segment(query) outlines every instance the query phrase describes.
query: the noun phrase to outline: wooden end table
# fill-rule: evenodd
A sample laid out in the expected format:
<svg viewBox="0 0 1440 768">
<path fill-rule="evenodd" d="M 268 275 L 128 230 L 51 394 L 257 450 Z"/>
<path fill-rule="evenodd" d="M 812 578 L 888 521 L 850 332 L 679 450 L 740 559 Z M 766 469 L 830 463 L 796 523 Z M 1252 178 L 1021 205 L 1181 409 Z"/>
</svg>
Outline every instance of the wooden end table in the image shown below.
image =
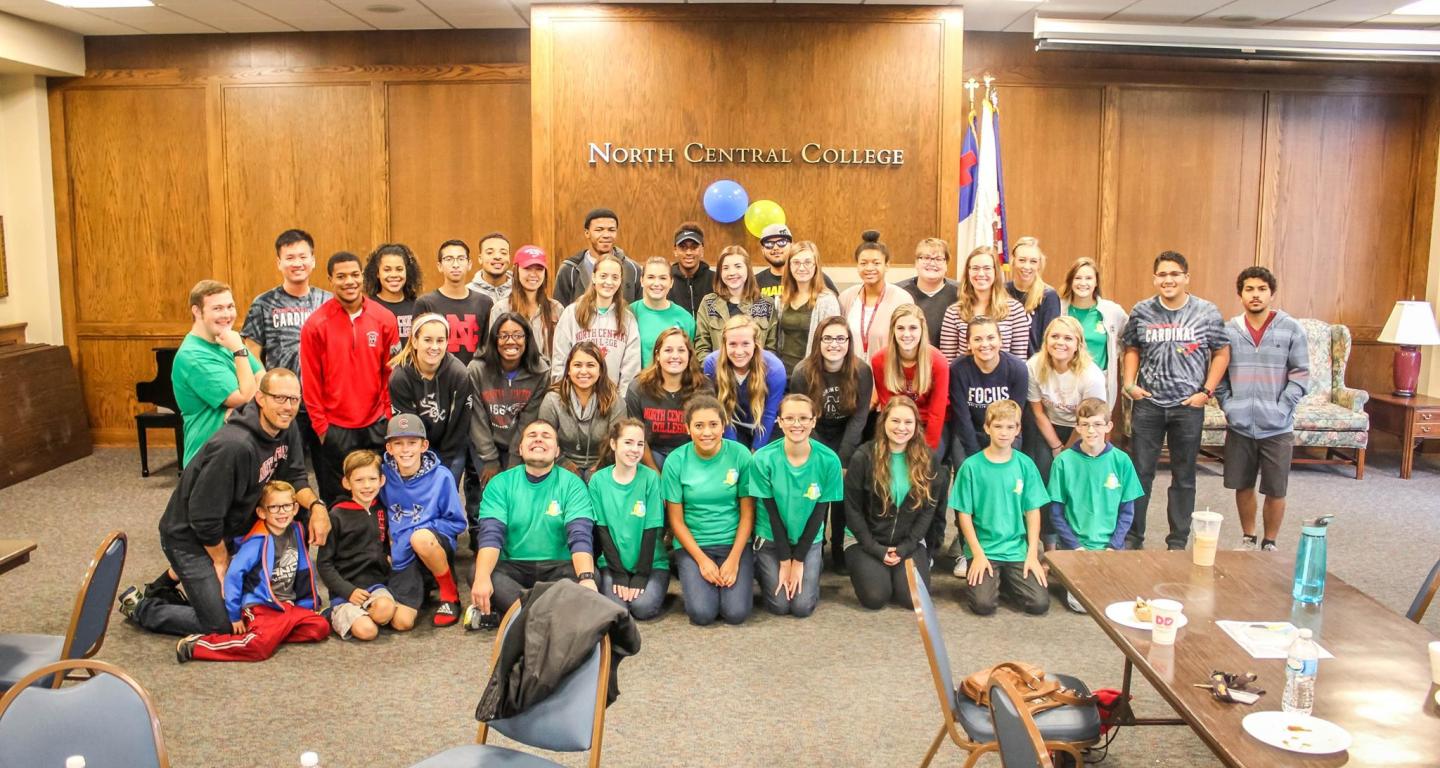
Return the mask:
<svg viewBox="0 0 1440 768">
<path fill-rule="evenodd" d="M 1401 442 L 1400 479 L 1410 479 L 1416 447 L 1426 440 L 1440 439 L 1440 399 L 1418 394 L 1412 397 L 1401 397 L 1388 393 L 1374 393 L 1365 406 L 1370 418 L 1371 429 L 1393 434 L 1399 437 Z"/>
</svg>

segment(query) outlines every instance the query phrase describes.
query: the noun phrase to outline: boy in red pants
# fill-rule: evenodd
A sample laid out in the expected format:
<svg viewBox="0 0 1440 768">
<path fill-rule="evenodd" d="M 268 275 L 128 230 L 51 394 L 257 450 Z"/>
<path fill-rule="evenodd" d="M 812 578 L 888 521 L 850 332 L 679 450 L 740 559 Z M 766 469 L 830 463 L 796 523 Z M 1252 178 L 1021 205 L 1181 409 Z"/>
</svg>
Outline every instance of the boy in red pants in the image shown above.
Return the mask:
<svg viewBox="0 0 1440 768">
<path fill-rule="evenodd" d="M 184 663 L 194 659 L 214 661 L 260 661 L 271 657 L 283 642 L 322 642 L 330 633 L 329 622 L 315 611 L 316 590 L 303 527 L 293 520 L 297 509 L 292 485 L 278 480 L 265 485 L 255 512 L 260 519 L 242 541 L 230 561 L 224 579 L 224 596 L 234 634 L 188 635 L 176 645 L 177 662 Z"/>
</svg>

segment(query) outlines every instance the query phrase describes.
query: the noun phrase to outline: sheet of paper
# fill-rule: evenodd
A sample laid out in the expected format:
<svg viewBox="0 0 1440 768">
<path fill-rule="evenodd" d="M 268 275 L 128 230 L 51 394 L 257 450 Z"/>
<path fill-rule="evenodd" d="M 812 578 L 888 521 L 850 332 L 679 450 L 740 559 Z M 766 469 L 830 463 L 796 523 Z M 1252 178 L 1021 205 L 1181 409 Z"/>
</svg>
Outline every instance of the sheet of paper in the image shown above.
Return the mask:
<svg viewBox="0 0 1440 768">
<path fill-rule="evenodd" d="M 1254 658 L 1261 659 L 1287 659 L 1289 646 L 1295 636 L 1297 628 L 1289 622 L 1281 622 L 1216 620 L 1216 624 Z M 1335 657 L 1321 646 L 1318 656 L 1324 660 Z"/>
</svg>

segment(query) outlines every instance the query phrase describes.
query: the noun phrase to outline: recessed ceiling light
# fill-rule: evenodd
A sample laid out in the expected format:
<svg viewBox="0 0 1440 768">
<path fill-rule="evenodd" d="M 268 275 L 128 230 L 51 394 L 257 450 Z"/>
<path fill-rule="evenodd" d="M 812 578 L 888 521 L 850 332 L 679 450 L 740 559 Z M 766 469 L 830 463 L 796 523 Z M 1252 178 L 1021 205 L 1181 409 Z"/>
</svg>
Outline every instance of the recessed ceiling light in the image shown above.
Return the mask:
<svg viewBox="0 0 1440 768">
<path fill-rule="evenodd" d="M 1393 13 L 1397 15 L 1440 15 L 1440 0 L 1417 0 L 1394 10 Z"/>
<path fill-rule="evenodd" d="M 126 8 L 145 7 L 150 7 L 155 4 L 151 0 L 48 0 L 48 2 L 65 7 L 85 9 Z"/>
<path fill-rule="evenodd" d="M 404 7 L 392 4 L 374 4 L 365 7 L 365 10 L 372 13 L 389 14 L 401 13 L 405 11 Z"/>
</svg>

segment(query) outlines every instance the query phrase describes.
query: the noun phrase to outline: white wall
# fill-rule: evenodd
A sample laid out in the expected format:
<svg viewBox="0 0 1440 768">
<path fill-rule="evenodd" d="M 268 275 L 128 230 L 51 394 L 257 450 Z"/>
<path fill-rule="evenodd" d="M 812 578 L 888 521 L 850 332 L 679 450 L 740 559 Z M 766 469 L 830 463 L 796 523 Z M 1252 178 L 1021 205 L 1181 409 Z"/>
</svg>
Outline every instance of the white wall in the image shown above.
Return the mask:
<svg viewBox="0 0 1440 768">
<path fill-rule="evenodd" d="M 9 297 L 0 298 L 0 324 L 26 322 L 27 341 L 63 345 L 53 186 L 51 169 L 46 77 L 30 74 L 0 74 L 0 215 L 3 219 L 4 238 Z"/>
</svg>

